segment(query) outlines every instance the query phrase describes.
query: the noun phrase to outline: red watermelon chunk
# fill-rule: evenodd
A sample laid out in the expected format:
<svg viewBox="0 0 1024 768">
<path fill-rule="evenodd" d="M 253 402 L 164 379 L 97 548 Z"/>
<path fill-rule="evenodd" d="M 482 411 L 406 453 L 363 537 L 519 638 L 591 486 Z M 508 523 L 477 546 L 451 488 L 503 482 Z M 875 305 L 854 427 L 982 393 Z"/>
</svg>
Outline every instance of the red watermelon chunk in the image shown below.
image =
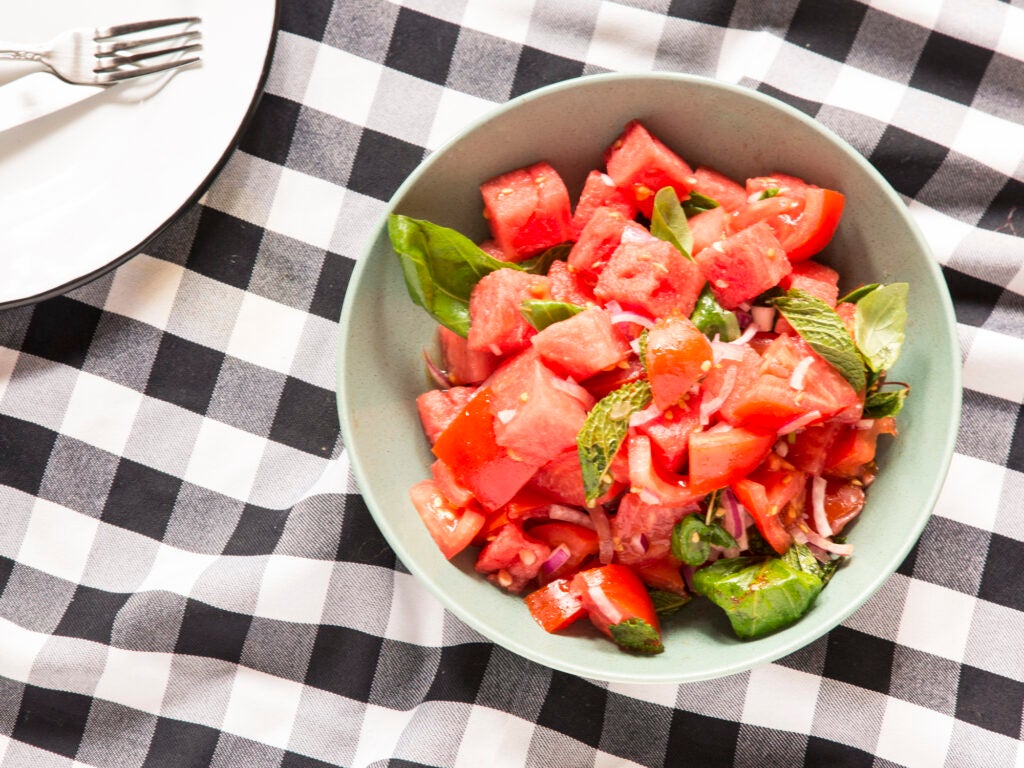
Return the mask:
<svg viewBox="0 0 1024 768">
<path fill-rule="evenodd" d="M 541 162 L 503 174 L 486 181 L 480 188 L 484 203 L 485 216 L 488 220 L 493 238 L 509 261 L 518 262 L 537 254 L 550 247 L 569 240 L 572 233 L 570 203 L 567 189 L 562 179 L 549 163 Z"/>
<path fill-rule="evenodd" d="M 510 354 L 525 348 L 536 331 L 522 315 L 520 308 L 523 301 L 534 299 L 544 299 L 549 297 L 549 286 L 547 278 L 510 268 L 500 268 L 482 277 L 472 291 L 469 304 L 470 320 L 470 329 L 467 337 L 468 349 L 480 352 L 490 352 L 496 355 Z"/>
<path fill-rule="evenodd" d="M 551 296 L 554 300 L 584 306 L 596 302 L 593 292 L 593 287 L 579 272 L 575 270 L 565 261 L 557 260 L 551 264 L 547 274 Z"/>
<path fill-rule="evenodd" d="M 476 387 L 468 386 L 457 386 L 445 390 L 435 389 L 429 390 L 418 396 L 416 401 L 418 412 L 425 433 L 431 444 L 435 443 L 439 436 L 455 418 L 477 391 Z"/>
<path fill-rule="evenodd" d="M 631 236 L 629 243 L 625 239 L 614 252 L 602 272 L 595 287 L 595 297 L 605 302 L 616 300 L 623 308 L 655 317 L 663 317 L 676 312 L 689 316 L 692 312 L 705 280 L 696 264 L 688 259 L 670 243 L 651 237 L 642 241 L 633 241 Z"/>
<path fill-rule="evenodd" d="M 696 254 L 697 263 L 722 306 L 727 309 L 732 309 L 777 285 L 792 269 L 783 249 L 770 226 L 763 221 L 755 224 L 707 247 Z"/>
<path fill-rule="evenodd" d="M 538 470 L 526 487 L 538 491 L 556 502 L 577 507 L 586 507 L 586 501 L 578 449 L 574 447 L 557 456 Z M 623 488 L 622 482 L 614 481 L 606 494 L 598 499 L 598 503 L 603 503 L 615 497 Z"/>
<path fill-rule="evenodd" d="M 612 325 L 610 312 L 598 307 L 592 307 L 578 314 L 549 326 L 533 337 L 532 344 L 546 363 L 580 381 L 624 361 L 632 353 L 629 344 Z"/>
<path fill-rule="evenodd" d="M 582 230 L 577 241 L 572 247 L 567 260 L 570 267 L 579 273 L 595 277 L 599 274 L 621 241 L 623 232 L 630 219 L 614 208 L 604 207 L 596 210 Z"/>
<path fill-rule="evenodd" d="M 599 208 L 606 207 L 619 212 L 625 219 L 633 219 L 636 214 L 636 209 L 629 195 L 617 186 L 612 178 L 599 170 L 593 170 L 587 177 L 572 217 L 572 240 L 578 240 L 583 229 Z"/>
<path fill-rule="evenodd" d="M 693 190 L 714 200 L 727 212 L 732 212 L 744 206 L 748 199 L 748 192 L 744 187 L 716 170 L 703 166 L 697 168 L 695 172 L 696 184 Z"/>
<path fill-rule="evenodd" d="M 469 349 L 468 340 L 444 326 L 438 326 L 438 339 L 445 365 L 445 369 L 451 382 L 457 385 L 478 384 L 484 381 L 498 366 L 499 358 L 488 351 L 477 351 Z"/>
<path fill-rule="evenodd" d="M 501 528 L 495 538 L 486 545 L 479 554 L 475 567 L 477 571 L 488 575 L 488 579 L 513 592 L 521 592 L 526 585 L 538 575 L 541 566 L 551 553 L 550 547 L 524 533 L 521 522 L 510 522 Z"/>
<path fill-rule="evenodd" d="M 652 456 L 657 464 L 670 472 L 681 473 L 685 468 L 690 435 L 701 429 L 699 411 L 700 398 L 693 398 L 683 406 L 673 405 L 663 411 L 659 416 L 636 427 L 636 431 L 647 436 L 650 441 Z"/>
<path fill-rule="evenodd" d="M 672 186 L 681 200 L 686 198 L 696 183 L 696 178 L 688 164 L 649 132 L 639 121 L 634 120 L 627 124 L 624 131 L 603 154 L 608 173 L 618 186 L 630 194 L 634 203 L 641 213 L 650 219 L 655 195 L 662 187 Z"/>
<path fill-rule="evenodd" d="M 688 223 L 693 241 L 691 253 L 696 254 L 713 243 L 726 237 L 726 210 L 720 206 L 698 214 L 689 219 Z"/>
<path fill-rule="evenodd" d="M 793 264 L 792 272 L 781 279 L 778 286 L 784 290 L 796 288 L 820 299 L 831 307 L 835 307 L 839 292 L 838 284 L 839 274 L 833 269 L 810 259 Z"/>
<path fill-rule="evenodd" d="M 671 506 L 645 503 L 636 492 L 622 496 L 617 514 L 610 519 L 613 541 L 615 545 L 615 560 L 620 563 L 630 565 L 662 559 L 670 554 L 672 530 L 676 523 L 693 510 L 691 506 Z"/>
</svg>

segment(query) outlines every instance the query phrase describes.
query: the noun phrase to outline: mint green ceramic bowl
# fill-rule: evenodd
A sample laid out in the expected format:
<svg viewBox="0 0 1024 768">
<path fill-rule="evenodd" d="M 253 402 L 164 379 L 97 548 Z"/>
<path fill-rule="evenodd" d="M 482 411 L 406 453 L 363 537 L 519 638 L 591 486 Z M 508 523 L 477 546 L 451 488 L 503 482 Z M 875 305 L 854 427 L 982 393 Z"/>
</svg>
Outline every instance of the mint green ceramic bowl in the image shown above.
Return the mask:
<svg viewBox="0 0 1024 768">
<path fill-rule="evenodd" d="M 706 164 L 739 179 L 775 171 L 793 174 L 846 194 L 846 210 L 837 234 L 821 259 L 840 269 L 843 289 L 864 282 L 906 281 L 911 285 L 908 341 L 891 379 L 910 382 L 914 391 L 898 421 L 901 435 L 880 450 L 881 473 L 870 489 L 865 511 L 849 533 L 856 553 L 822 593 L 811 611 L 792 627 L 756 641 L 737 641 L 721 611 L 704 600 L 696 600 L 665 624 L 665 653 L 650 659 L 627 655 L 587 626 L 567 635 L 549 635 L 534 623 L 521 599 L 504 593 L 473 572 L 473 554 L 465 552 L 450 563 L 441 556 L 408 500 L 407 488 L 428 475 L 431 455 L 418 421 L 414 398 L 427 387 L 421 353 L 432 341 L 433 321 L 410 301 L 382 218 L 359 260 L 345 300 L 340 327 L 338 405 L 343 435 L 353 472 L 375 520 L 402 562 L 460 619 L 496 643 L 543 665 L 592 679 L 636 683 L 679 683 L 738 673 L 793 652 L 829 631 L 862 605 L 898 567 L 919 536 L 933 508 L 951 460 L 961 407 L 960 357 L 952 307 L 941 273 L 900 197 L 858 152 L 807 116 L 775 100 L 749 90 L 696 77 L 671 74 L 611 74 L 568 81 L 512 100 L 432 154 L 397 191 L 387 209 L 453 227 L 480 241 L 487 234 L 477 185 L 499 173 L 547 158 L 563 176 L 573 196 L 627 121 L 636 117 L 692 165 Z"/>
</svg>

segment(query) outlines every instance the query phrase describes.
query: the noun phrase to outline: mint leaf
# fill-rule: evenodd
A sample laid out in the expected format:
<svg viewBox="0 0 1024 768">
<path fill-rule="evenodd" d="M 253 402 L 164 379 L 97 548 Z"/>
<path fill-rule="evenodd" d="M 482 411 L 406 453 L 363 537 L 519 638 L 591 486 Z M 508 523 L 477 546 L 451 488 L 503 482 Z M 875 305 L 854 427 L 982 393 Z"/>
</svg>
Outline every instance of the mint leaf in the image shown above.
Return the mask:
<svg viewBox="0 0 1024 768">
<path fill-rule="evenodd" d="M 837 300 L 837 304 L 842 303 L 858 303 L 863 298 L 881 286 L 879 283 L 871 283 L 856 288 Z"/>
<path fill-rule="evenodd" d="M 651 401 L 650 385 L 645 379 L 629 383 L 605 396 L 591 410 L 577 436 L 577 444 L 587 505 L 592 507 L 596 500 L 607 491 L 612 483 L 607 471 L 627 434 L 629 415 L 646 407 Z"/>
<path fill-rule="evenodd" d="M 722 308 L 715 297 L 709 285 L 705 284 L 698 298 L 693 312 L 690 319 L 705 336 L 712 339 L 717 334 L 722 341 L 732 341 L 740 336 L 739 323 L 735 313 Z"/>
<path fill-rule="evenodd" d="M 644 620 L 635 616 L 609 627 L 613 640 L 624 650 L 644 655 L 654 655 L 664 652 L 664 647 L 658 631 Z"/>
<path fill-rule="evenodd" d="M 691 566 L 698 566 L 707 561 L 712 545 L 728 549 L 737 546 L 735 539 L 721 526 L 715 523 L 707 524 L 694 514 L 689 514 L 673 527 L 671 539 L 671 551 L 675 558 Z"/>
<path fill-rule="evenodd" d="M 652 589 L 648 591 L 657 614 L 661 616 L 667 616 L 675 613 L 692 600 L 691 596 L 663 590 Z"/>
<path fill-rule="evenodd" d="M 873 393 L 866 398 L 863 413 L 864 417 L 873 419 L 894 416 L 901 411 L 909 391 L 909 386 L 898 390 Z"/>
<path fill-rule="evenodd" d="M 520 262 L 514 266 L 519 269 L 534 274 L 546 275 L 554 261 L 560 260 L 565 261 L 572 247 L 573 243 L 562 243 L 557 245 L 552 246 L 533 258 Z"/>
<path fill-rule="evenodd" d="M 584 307 L 571 303 L 546 300 L 529 300 L 522 302 L 520 312 L 523 316 L 536 330 L 540 331 L 552 324 L 566 319 L 584 310 Z"/>
<path fill-rule="evenodd" d="M 777 187 L 772 187 L 764 190 L 761 194 L 758 199 L 760 200 L 767 199 L 774 197 L 780 194 L 780 189 Z"/>
<path fill-rule="evenodd" d="M 823 358 L 827 361 L 859 392 L 865 388 L 867 382 L 863 362 L 847 329 L 839 315 L 825 302 L 799 289 L 790 289 L 785 295 L 773 299 L 773 304 L 804 340 Z"/>
<path fill-rule="evenodd" d="M 858 348 L 872 371 L 877 372 L 890 370 L 900 355 L 905 337 L 905 327 L 907 319 L 907 300 L 909 287 L 907 283 L 894 283 L 880 287 L 857 302 L 855 314 L 855 336 Z"/>
<path fill-rule="evenodd" d="M 824 587 L 842 562 L 842 558 L 831 559 L 827 562 L 819 561 L 806 544 L 794 543 L 781 558 L 784 561 L 796 569 L 815 576 L 821 580 Z"/>
<path fill-rule="evenodd" d="M 654 236 L 670 243 L 678 249 L 683 255 L 692 260 L 691 254 L 693 243 L 692 235 L 689 228 L 686 215 L 681 206 L 674 188 L 667 186 L 661 189 L 656 193 L 651 217 L 650 233 Z"/>
<path fill-rule="evenodd" d="M 691 218 L 699 213 L 719 207 L 719 203 L 715 200 L 698 192 L 691 191 L 689 197 L 685 200 L 681 202 L 682 209 L 687 218 Z"/>
</svg>

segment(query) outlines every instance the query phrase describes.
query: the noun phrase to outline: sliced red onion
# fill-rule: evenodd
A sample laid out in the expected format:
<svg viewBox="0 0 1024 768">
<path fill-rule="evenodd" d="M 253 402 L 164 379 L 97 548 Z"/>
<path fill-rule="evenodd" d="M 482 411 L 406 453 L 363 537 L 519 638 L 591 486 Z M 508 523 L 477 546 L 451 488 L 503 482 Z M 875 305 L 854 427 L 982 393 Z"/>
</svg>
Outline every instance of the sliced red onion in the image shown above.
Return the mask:
<svg viewBox="0 0 1024 768">
<path fill-rule="evenodd" d="M 596 403 L 595 399 L 586 389 L 570 378 L 562 379 L 556 378 L 552 380 L 552 386 L 568 394 L 576 399 L 588 410 Z"/>
<path fill-rule="evenodd" d="M 565 563 L 571 555 L 569 548 L 563 543 L 554 548 L 549 556 L 540 566 L 540 571 L 543 576 L 548 577 Z"/>
<path fill-rule="evenodd" d="M 775 321 L 775 308 L 767 306 L 755 306 L 751 308 L 752 323 L 760 331 L 765 332 L 769 332 L 773 330 Z"/>
<path fill-rule="evenodd" d="M 752 340 L 759 330 L 756 323 L 751 323 L 738 338 L 729 343 L 736 345 L 740 345 L 745 344 Z"/>
<path fill-rule="evenodd" d="M 800 391 L 804 389 L 806 375 L 814 360 L 810 355 L 802 359 L 794 368 L 789 380 L 789 385 L 792 389 Z"/>
<path fill-rule="evenodd" d="M 629 343 L 631 349 L 635 355 L 640 356 L 642 352 L 639 338 L 633 338 Z"/>
<path fill-rule="evenodd" d="M 615 625 L 620 623 L 625 619 L 624 615 L 611 601 L 599 587 L 590 587 L 587 594 L 594 606 L 600 614 L 603 619 L 610 625 Z"/>
<path fill-rule="evenodd" d="M 503 424 L 507 424 L 514 418 L 517 413 L 517 409 L 504 409 L 499 411 L 495 414 L 497 419 Z"/>
<path fill-rule="evenodd" d="M 829 523 L 825 507 L 825 494 L 827 482 L 826 479 L 820 476 L 814 476 L 811 481 L 811 498 L 814 523 L 818 533 L 825 537 L 831 536 L 833 532 Z"/>
<path fill-rule="evenodd" d="M 611 324 L 632 323 L 640 325 L 647 329 L 653 327 L 654 322 L 651 318 L 633 311 L 620 310 L 611 314 Z"/>
<path fill-rule="evenodd" d="M 730 366 L 725 373 L 720 391 L 716 397 L 702 400 L 699 409 L 700 424 L 705 427 L 710 421 L 711 416 L 718 412 L 731 393 L 737 380 L 738 375 L 736 366 Z"/>
<path fill-rule="evenodd" d="M 577 508 L 559 504 L 551 504 L 548 508 L 548 517 L 553 520 L 573 523 L 589 529 L 594 530 L 595 528 L 594 522 L 590 516 Z"/>
<path fill-rule="evenodd" d="M 745 355 L 743 349 L 730 342 L 712 341 L 711 344 L 715 364 L 725 360 L 741 361 Z"/>
<path fill-rule="evenodd" d="M 704 495 L 696 494 L 687 487 L 681 478 L 674 483 L 661 477 L 656 471 L 653 464 L 650 441 L 646 435 L 635 435 L 629 438 L 627 448 L 631 491 L 636 492 L 644 503 L 681 507 L 689 506 Z"/>
<path fill-rule="evenodd" d="M 643 410 L 632 413 L 629 418 L 629 427 L 636 427 L 653 420 L 660 416 L 662 412 L 660 408 L 653 402 Z"/>
<path fill-rule="evenodd" d="M 861 419 L 854 423 L 854 427 L 859 430 L 865 430 L 873 428 L 875 420 L 873 419 Z"/>
<path fill-rule="evenodd" d="M 641 532 L 633 536 L 630 543 L 635 553 L 641 556 L 645 555 L 648 552 L 650 544 L 649 539 L 645 533 Z"/>
<path fill-rule="evenodd" d="M 821 419 L 822 415 L 819 410 L 814 410 L 793 419 L 781 426 L 777 431 L 777 436 L 785 436 Z"/>
<path fill-rule="evenodd" d="M 820 535 L 811 529 L 804 530 L 809 545 L 814 545 L 828 552 L 842 556 L 849 556 L 853 554 L 854 549 L 852 543 L 841 544 L 833 541 Z"/>
<path fill-rule="evenodd" d="M 588 510 L 598 537 L 599 549 L 598 556 L 601 563 L 605 565 L 611 563 L 614 556 L 614 544 L 612 540 L 610 522 L 606 513 L 600 505 L 596 505 Z"/>
<path fill-rule="evenodd" d="M 454 386 L 452 381 L 448 378 L 447 374 L 436 365 L 426 348 L 423 348 L 423 356 L 428 372 L 434 382 L 442 389 L 448 389 Z"/>
</svg>

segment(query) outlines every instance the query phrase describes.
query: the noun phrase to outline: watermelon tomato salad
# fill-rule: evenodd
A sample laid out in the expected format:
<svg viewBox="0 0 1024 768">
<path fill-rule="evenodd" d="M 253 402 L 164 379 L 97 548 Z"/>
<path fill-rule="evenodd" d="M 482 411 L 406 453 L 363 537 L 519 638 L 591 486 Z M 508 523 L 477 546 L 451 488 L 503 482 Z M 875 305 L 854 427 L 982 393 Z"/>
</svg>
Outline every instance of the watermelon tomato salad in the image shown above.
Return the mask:
<svg viewBox="0 0 1024 768">
<path fill-rule="evenodd" d="M 469 549 L 477 571 L 502 589 L 522 596 L 535 621 L 552 633 L 585 618 L 625 650 L 646 655 L 663 651 L 660 625 L 698 595 L 722 607 L 739 638 L 755 638 L 787 626 L 806 613 L 839 565 L 854 553 L 843 534 L 864 507 L 866 490 L 876 475 L 876 444 L 891 435 L 910 386 L 886 380 L 905 337 L 907 284 L 861 285 L 840 297 L 840 274 L 816 258 L 842 221 L 844 194 L 777 171 L 737 181 L 707 166 L 693 167 L 635 120 L 606 149 L 573 201 L 557 170 L 546 160 L 490 178 L 479 187 L 492 238 L 480 243 L 438 224 L 393 213 L 388 230 L 412 299 L 438 321 L 439 355 L 423 352 L 434 386 L 416 398 L 418 412 L 434 457 L 430 476 L 410 488 L 411 502 L 446 559 Z"/>
</svg>

